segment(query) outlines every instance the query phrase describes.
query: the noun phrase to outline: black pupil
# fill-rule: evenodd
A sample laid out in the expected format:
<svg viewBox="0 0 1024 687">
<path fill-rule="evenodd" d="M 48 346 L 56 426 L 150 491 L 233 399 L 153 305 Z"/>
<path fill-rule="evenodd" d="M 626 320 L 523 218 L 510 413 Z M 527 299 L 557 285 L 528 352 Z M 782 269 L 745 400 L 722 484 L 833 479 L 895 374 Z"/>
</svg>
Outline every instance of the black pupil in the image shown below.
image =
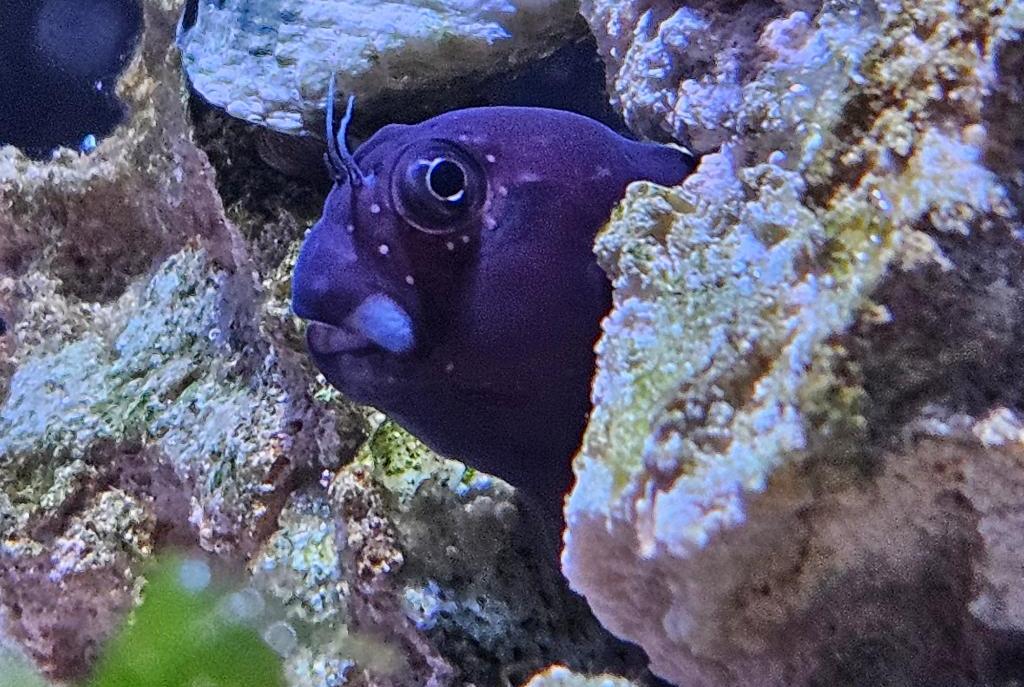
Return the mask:
<svg viewBox="0 0 1024 687">
<path fill-rule="evenodd" d="M 433 166 L 428 175 L 427 181 L 431 192 L 440 198 L 447 200 L 451 199 L 465 189 L 465 176 L 461 166 L 449 160 L 442 160 Z"/>
</svg>

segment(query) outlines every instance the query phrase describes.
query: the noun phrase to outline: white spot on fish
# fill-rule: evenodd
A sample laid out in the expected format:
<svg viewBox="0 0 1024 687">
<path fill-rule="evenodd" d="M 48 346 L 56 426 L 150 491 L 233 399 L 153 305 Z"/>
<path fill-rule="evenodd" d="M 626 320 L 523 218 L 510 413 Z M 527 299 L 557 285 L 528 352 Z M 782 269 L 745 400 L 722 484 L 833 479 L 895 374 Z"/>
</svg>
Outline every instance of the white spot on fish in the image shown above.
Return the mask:
<svg viewBox="0 0 1024 687">
<path fill-rule="evenodd" d="M 378 214 L 381 212 L 381 208 L 379 204 L 375 203 L 374 203 L 370 205 L 370 210 L 372 214 Z"/>
<path fill-rule="evenodd" d="M 387 256 L 391 250 L 387 244 L 380 244 L 378 248 L 378 252 L 383 256 Z"/>
<path fill-rule="evenodd" d="M 451 373 L 454 369 L 454 363 L 450 361 L 446 364 L 445 368 L 445 372 L 447 373 Z"/>
<path fill-rule="evenodd" d="M 454 242 L 450 241 L 449 240 L 446 244 L 447 249 L 450 251 L 454 251 L 455 247 L 455 246 Z"/>
<path fill-rule="evenodd" d="M 349 323 L 365 337 L 391 353 L 407 353 L 413 349 L 415 342 L 411 319 L 407 312 L 391 298 L 382 293 L 376 293 L 366 298 L 348 318 Z"/>
<path fill-rule="evenodd" d="M 415 281 L 413 276 L 411 275 L 406 275 L 405 278 L 405 282 L 410 286 L 414 285 Z"/>
<path fill-rule="evenodd" d="M 355 225 L 351 223 L 347 224 L 346 229 L 348 233 L 354 233 L 355 229 Z"/>
<path fill-rule="evenodd" d="M 485 158 L 487 162 L 492 163 L 496 162 L 496 157 L 492 154 L 486 154 Z"/>
<path fill-rule="evenodd" d="M 532 171 L 528 171 L 521 174 L 516 180 L 521 183 L 529 183 L 536 182 L 541 180 L 541 176 Z"/>
<path fill-rule="evenodd" d="M 470 241 L 470 237 L 467 235 L 461 235 L 461 240 L 464 244 L 468 244 Z"/>
<path fill-rule="evenodd" d="M 499 186 L 497 190 L 499 196 L 503 197 L 507 197 L 508 195 L 508 191 L 507 187 L 503 186 Z"/>
</svg>

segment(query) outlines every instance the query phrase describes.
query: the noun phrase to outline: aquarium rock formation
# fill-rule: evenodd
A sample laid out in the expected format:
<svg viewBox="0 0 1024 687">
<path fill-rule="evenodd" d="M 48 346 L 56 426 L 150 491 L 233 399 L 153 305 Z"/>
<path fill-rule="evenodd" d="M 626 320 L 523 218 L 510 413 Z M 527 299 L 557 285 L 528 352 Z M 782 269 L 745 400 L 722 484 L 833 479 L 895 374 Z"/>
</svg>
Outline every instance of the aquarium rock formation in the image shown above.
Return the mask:
<svg viewBox="0 0 1024 687">
<path fill-rule="evenodd" d="M 584 673 L 644 674 L 645 657 L 604 630 L 532 538 L 511 488 L 435 455 L 372 411 L 353 406 L 319 379 L 307 361 L 298 320 L 288 311 L 289 282 L 302 233 L 320 211 L 318 191 L 288 183 L 239 143 L 248 133 L 225 121 L 190 115 L 174 37 L 183 4 L 154 0 L 143 5 L 145 32 L 116 80 L 126 119 L 91 151 L 61 150 L 41 161 L 10 145 L 0 149 L 0 307 L 6 331 L 0 338 L 0 646 L 17 646 L 51 680 L 81 681 L 145 591 L 148 564 L 165 552 L 200 552 L 239 574 L 247 598 L 260 598 L 269 618 L 261 632 L 281 655 L 287 683 L 297 686 L 519 684 L 553 662 Z"/>
<path fill-rule="evenodd" d="M 599 346 L 591 422 L 575 466 L 578 480 L 568 504 L 563 571 L 609 629 L 645 648 L 658 675 L 685 687 L 857 684 L 1003 684 L 1024 674 L 1024 593 L 1021 495 L 1024 491 L 1020 340 L 1024 329 L 1022 215 L 1021 65 L 1024 6 L 1013 2 L 695 3 L 585 1 L 581 4 L 607 62 L 610 89 L 631 126 L 642 133 L 688 137 L 705 156 L 697 172 L 676 189 L 635 184 L 597 244 L 598 256 L 615 283 L 615 303 Z"/>
<path fill-rule="evenodd" d="M 459 101 L 459 92 L 509 68 L 549 53 L 576 33 L 576 3 L 571 0 L 470 0 L 416 0 L 382 3 L 371 0 L 344 0 L 307 2 L 300 0 L 228 0 L 224 2 L 197 0 L 188 3 L 179 34 L 183 63 L 191 85 L 204 99 L 233 116 L 284 134 L 320 133 L 328 75 L 337 74 L 339 91 L 366 99 L 406 92 L 429 98 L 447 90 L 451 101 Z"/>
<path fill-rule="evenodd" d="M 290 278 L 303 234 L 321 212 L 323 190 L 285 178 L 260 163 L 251 128 L 188 101 L 188 87 L 242 119 L 295 134 L 320 123 L 325 74 L 337 67 L 340 87 L 361 96 L 448 95 L 529 55 L 541 55 L 576 31 L 574 5 L 544 1 L 393 3 L 437 31 L 423 38 L 354 2 L 259 3 L 144 0 L 142 35 L 111 86 L 124 107 L 122 122 L 94 145 L 31 158 L 13 145 L 0 148 L 0 541 L 0 647 L 26 655 L 52 681 L 82 680 L 145 590 L 150 561 L 181 549 L 217 561 L 266 612 L 265 636 L 292 686 L 650 685 L 645 666 L 679 687 L 877 684 L 1003 687 L 1024 675 L 1023 357 L 1024 9 L 1019 2 L 696 2 L 583 0 L 580 7 L 606 63 L 610 95 L 636 134 L 690 144 L 703 157 L 699 169 L 677 189 L 634 183 L 595 248 L 616 289 L 599 348 L 590 425 L 574 465 L 577 483 L 567 502 L 562 573 L 547 561 L 509 486 L 433 453 L 378 413 L 349 403 L 314 373 L 288 302 Z M 302 33 L 347 47 L 334 51 L 299 43 Z M 609 633 L 642 646 L 647 658 Z"/>
</svg>

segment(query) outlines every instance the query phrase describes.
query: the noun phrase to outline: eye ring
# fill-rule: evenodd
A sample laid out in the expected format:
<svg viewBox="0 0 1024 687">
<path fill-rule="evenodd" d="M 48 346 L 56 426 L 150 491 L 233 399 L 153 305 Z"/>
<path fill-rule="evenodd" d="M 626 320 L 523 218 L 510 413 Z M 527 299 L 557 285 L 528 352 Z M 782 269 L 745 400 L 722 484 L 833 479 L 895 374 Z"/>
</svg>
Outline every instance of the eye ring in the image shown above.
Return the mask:
<svg viewBox="0 0 1024 687">
<path fill-rule="evenodd" d="M 479 221 L 488 196 L 488 184 L 483 168 L 473 155 L 454 142 L 444 139 L 431 139 L 410 144 L 397 158 L 391 176 L 391 193 L 394 206 L 404 222 L 418 231 L 433 235 L 446 235 L 460 230 L 465 232 L 471 224 Z"/>
</svg>

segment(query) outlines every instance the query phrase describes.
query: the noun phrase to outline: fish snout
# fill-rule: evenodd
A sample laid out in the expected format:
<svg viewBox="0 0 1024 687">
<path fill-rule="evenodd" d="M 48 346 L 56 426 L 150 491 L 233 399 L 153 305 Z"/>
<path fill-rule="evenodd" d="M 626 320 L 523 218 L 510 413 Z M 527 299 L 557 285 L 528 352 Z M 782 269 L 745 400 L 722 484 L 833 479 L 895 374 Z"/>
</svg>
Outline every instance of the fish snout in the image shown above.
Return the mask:
<svg viewBox="0 0 1024 687">
<path fill-rule="evenodd" d="M 375 281 L 360 268 L 354 253 L 340 241 L 326 241 L 320 224 L 311 233 L 301 250 L 292 280 L 292 309 L 295 314 L 311 323 L 307 335 L 308 344 L 314 353 L 325 354 L 351 353 L 377 347 L 391 354 L 407 354 L 415 347 L 413 320 L 406 308 L 375 286 Z"/>
<path fill-rule="evenodd" d="M 340 326 L 348 314 L 360 300 L 344 282 L 340 281 L 343 275 L 315 269 L 296 269 L 292 283 L 292 308 L 294 313 L 302 319 Z"/>
<path fill-rule="evenodd" d="M 332 223 L 321 219 L 310 231 L 301 248 L 292 276 L 292 305 L 294 313 L 304 319 L 340 325 L 349 312 L 372 291 L 368 286 L 368 276 L 361 270 L 352 238 L 343 229 L 339 231 Z"/>
</svg>

